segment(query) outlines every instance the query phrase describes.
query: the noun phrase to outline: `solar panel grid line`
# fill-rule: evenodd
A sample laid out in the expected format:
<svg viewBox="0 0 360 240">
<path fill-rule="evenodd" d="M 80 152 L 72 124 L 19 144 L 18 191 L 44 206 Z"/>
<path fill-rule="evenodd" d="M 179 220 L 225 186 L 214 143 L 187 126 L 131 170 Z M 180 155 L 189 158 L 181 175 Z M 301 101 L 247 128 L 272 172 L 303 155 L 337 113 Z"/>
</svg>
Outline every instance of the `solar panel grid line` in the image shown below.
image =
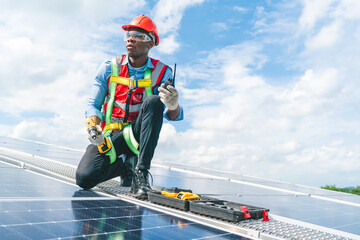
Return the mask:
<svg viewBox="0 0 360 240">
<path fill-rule="evenodd" d="M 142 216 L 145 217 L 151 218 L 151 217 L 155 215 L 147 214 Z M 49 223 L 49 224 L 57 224 L 60 222 L 52 221 L 50 222 Z M 94 218 L 89 219 L 92 221 L 94 221 Z M 44 227 L 48 228 L 46 227 L 50 227 L 50 225 L 49 226 L 47 225 L 45 226 Z M 88 212 L 92 209 L 88 209 L 90 210 L 86 212 Z M 155 214 L 158 216 L 159 216 L 159 214 Z M 133 218 L 135 215 L 132 215 Z M 62 227 L 64 226 L 62 225 L 61 225 Z M 165 213 L 164 216 L 166 215 Z M 32 225 L 34 224 L 29 224 Z M 26 226 L 28 225 L 23 225 Z M 162 215 L 161 213 L 160 215 Z M 86 218 L 85 220 L 87 220 Z M 58 236 L 57 238 L 59 238 Z"/>
<path fill-rule="evenodd" d="M 332 202 L 344 204 L 353 206 L 358 207 L 360 207 L 360 204 L 359 203 L 355 203 L 347 201 L 340 200 L 336 199 L 332 199 L 328 197 L 321 196 L 315 195 L 311 195 L 312 199 L 313 198 L 329 201 L 333 201 Z"/>
<path fill-rule="evenodd" d="M 59 197 L 53 198 L 49 197 L 37 198 L 38 197 L 30 198 L 22 197 L 16 198 L 10 197 L 12 198 L 6 198 L 0 197 L 0 203 L 7 202 L 28 202 L 51 201 L 66 201 L 77 200 L 81 201 L 96 200 L 112 200 L 117 199 L 117 198 L 113 196 L 110 196 L 106 197 L 83 197 L 79 198 L 69 197 Z M 101 194 L 101 192 L 98 193 Z"/>
<path fill-rule="evenodd" d="M 6 143 L 10 140 L 17 142 L 15 141 L 21 141 L 34 143 L 40 145 L 44 145 L 56 148 L 72 151 L 75 151 L 84 152 L 84 150 L 80 150 L 75 148 L 71 148 L 69 147 L 63 146 L 47 143 L 34 140 L 21 138 L 14 138 L 2 136 L 0 136 L 1 138 L 6 139 L 1 141 L 2 143 Z"/>
<path fill-rule="evenodd" d="M 235 176 L 240 177 L 242 181 L 247 181 L 247 177 L 255 182 L 262 182 L 266 181 L 278 184 L 288 184 L 287 182 L 283 182 L 278 180 L 274 180 L 265 178 L 257 177 L 250 176 L 236 173 L 217 169 L 215 170 L 204 167 L 195 167 L 205 173 L 209 174 L 212 176 L 220 175 L 224 178 L 233 178 L 228 176 Z M 176 163 L 165 161 L 153 160 L 154 164 L 152 165 L 161 167 L 162 166 L 165 168 L 171 169 L 175 167 L 180 169 L 189 170 L 194 169 L 194 166 L 182 163 Z"/>
<path fill-rule="evenodd" d="M 59 158 L 64 160 L 67 159 L 72 162 L 76 162 L 76 160 L 74 160 L 73 156 L 78 156 L 79 159 L 83 153 L 77 153 L 66 151 L 57 151 L 57 152 L 53 150 L 47 151 L 36 149 L 35 150 L 31 147 L 19 147 L 19 146 L 14 149 L 15 150 L 20 151 L 28 154 L 41 156 L 45 156 L 45 155 L 52 158 Z"/>
<path fill-rule="evenodd" d="M 355 222 L 350 224 L 346 224 L 334 227 L 334 229 L 342 228 L 343 227 L 347 226 L 356 225 L 360 224 L 360 220 L 359 222 Z"/>
<path fill-rule="evenodd" d="M 314 194 L 305 193 L 301 192 L 284 189 L 254 183 L 228 178 L 218 177 L 203 173 L 199 173 L 195 171 L 178 168 L 170 167 L 171 170 L 186 173 L 203 176 L 207 176 L 211 179 L 218 179 L 232 182 L 251 186 L 282 192 L 292 194 L 295 196 L 309 196 L 313 198 L 321 199 L 326 201 L 330 201 L 344 204 L 360 207 L 360 203 L 355 203 L 347 201 L 335 199 L 330 198 L 321 196 Z"/>
<path fill-rule="evenodd" d="M 289 183 L 278 180 L 269 179 L 265 178 L 250 176 L 246 175 L 217 169 L 216 170 L 205 168 L 207 167 L 199 167 L 197 166 L 195 167 L 205 173 L 215 176 L 215 174 L 227 179 L 233 177 L 228 177 L 231 176 L 236 176 L 242 178 L 239 180 L 247 181 L 247 179 L 251 179 L 253 183 L 254 182 L 262 182 L 266 181 L 277 184 L 289 184 Z M 181 169 L 188 170 L 194 169 L 194 167 L 195 166 L 182 163 L 177 163 L 165 161 L 153 160 L 152 162 L 152 166 L 156 166 L 170 169 L 174 168 L 178 169 L 177 168 Z"/>
<path fill-rule="evenodd" d="M 224 176 L 238 180 L 255 182 L 259 182 L 265 185 L 272 184 L 276 185 L 280 188 L 282 187 L 286 189 L 288 188 L 295 189 L 299 188 L 308 190 L 305 192 L 312 195 L 315 191 L 320 196 L 326 195 L 330 196 L 353 197 L 355 196 L 349 193 L 337 192 L 331 191 L 310 186 L 307 186 L 299 184 L 294 184 L 282 181 L 258 177 L 236 174 L 232 172 L 223 171 L 219 170 L 208 169 L 203 167 L 196 167 L 199 170 L 208 172 L 212 174 L 220 175 L 220 176 L 224 175 Z M 189 165 L 177 163 L 168 162 L 164 161 L 155 161 L 159 167 L 163 163 L 167 165 L 166 168 L 172 168 L 172 166 L 176 166 L 178 168 L 189 169 L 193 169 L 194 167 Z M 360 198 L 356 198 L 359 200 L 360 202 Z"/>
<path fill-rule="evenodd" d="M 42 150 L 40 149 L 44 146 L 40 146 L 35 148 L 31 146 L 20 146 L 14 143 L 15 144 L 5 144 L 7 145 L 2 144 L 0 145 L 4 148 L 8 148 L 13 146 L 16 147 L 14 150 L 22 150 L 22 152 L 24 152 L 23 150 L 28 150 L 26 151 L 28 154 L 32 154 L 36 155 L 39 154 L 43 154 L 44 149 Z M 46 152 L 50 154 L 61 154 L 71 156 L 78 154 L 78 155 L 83 154 L 83 151 L 74 152 L 69 150 L 65 150 L 59 149 L 53 148 L 55 149 L 47 149 L 47 151 Z"/>
<path fill-rule="evenodd" d="M 223 233 L 225 234 L 221 234 L 214 236 L 209 236 L 198 238 L 194 238 L 191 240 L 197 240 L 210 239 L 216 237 L 217 238 L 223 236 L 231 235 L 231 233 Z"/>
<path fill-rule="evenodd" d="M 174 224 L 172 225 L 162 226 L 150 227 L 144 228 L 134 229 L 119 231 L 108 232 L 102 233 L 90 234 L 86 234 L 75 236 L 63 237 L 53 238 L 45 239 L 48 240 L 58 240 L 65 239 L 84 238 L 88 238 L 101 236 L 114 234 L 124 232 L 128 232 L 143 231 L 155 229 L 167 228 L 172 227 L 176 227 L 178 226 Z M 197 223 L 189 223 L 189 225 L 193 225 Z"/>
<path fill-rule="evenodd" d="M 0 147 L 0 156 L 5 156 L 3 157 L 9 156 L 13 158 L 24 158 L 24 157 L 28 159 L 31 158 L 42 160 L 44 160 L 47 162 L 59 163 L 59 162 L 52 159 L 40 156 L 33 154 L 22 152 L 6 148 Z M 62 165 L 74 168 L 75 166 L 71 164 L 63 163 L 62 164 Z"/>
<path fill-rule="evenodd" d="M 359 215 L 357 213 L 347 212 L 343 213 L 345 212 L 341 212 L 339 213 L 334 211 L 333 215 L 331 216 L 339 218 L 340 217 L 353 215 L 355 216 Z M 307 220 L 324 219 L 329 217 L 328 215 L 326 216 L 313 217 L 303 218 L 299 219 L 299 220 L 307 222 L 305 221 Z M 360 223 L 360 222 L 356 222 L 359 223 Z M 356 224 L 355 222 L 354 224 Z"/>
<path fill-rule="evenodd" d="M 12 227 L 28 225 L 34 225 L 32 226 L 39 225 L 43 225 L 51 223 L 53 224 L 62 223 L 74 222 L 89 221 L 107 220 L 110 219 L 114 220 L 119 219 L 128 218 L 129 216 L 118 216 L 120 217 L 115 217 L 97 218 L 80 219 L 70 220 L 59 220 L 55 221 L 55 220 L 52 221 L 36 222 L 19 223 L 15 224 L 4 224 L 0 225 L 0 227 Z M 165 214 L 158 214 L 140 215 L 133 215 L 131 216 L 132 218 L 141 217 L 150 217 L 155 216 L 168 215 L 164 213 Z"/>
<path fill-rule="evenodd" d="M 228 181 L 241 184 L 253 186 L 262 188 L 269 189 L 277 191 L 289 193 L 295 195 L 299 195 L 299 196 L 303 195 L 305 196 L 309 195 L 309 194 L 293 191 L 282 189 L 277 188 L 268 186 L 265 186 L 260 184 L 252 183 L 244 181 L 237 180 L 229 178 L 214 176 L 209 174 L 196 172 L 196 171 L 181 169 L 182 168 L 177 168 L 171 167 L 171 170 L 181 172 L 188 173 L 196 175 L 198 175 L 210 178 L 211 179 L 217 179 L 221 180 Z"/>
</svg>

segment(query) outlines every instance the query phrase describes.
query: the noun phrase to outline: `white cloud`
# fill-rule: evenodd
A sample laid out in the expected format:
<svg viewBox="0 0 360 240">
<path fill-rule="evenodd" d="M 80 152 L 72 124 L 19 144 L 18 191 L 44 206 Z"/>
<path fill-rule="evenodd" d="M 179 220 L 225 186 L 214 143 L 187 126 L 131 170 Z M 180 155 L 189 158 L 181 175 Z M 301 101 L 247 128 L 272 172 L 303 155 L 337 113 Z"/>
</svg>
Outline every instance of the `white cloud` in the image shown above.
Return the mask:
<svg viewBox="0 0 360 240">
<path fill-rule="evenodd" d="M 121 26 L 128 17 L 145 5 L 145 1 L 130 2 L 126 1 L 108 1 L 101 3 L 92 0 L 88 1 L 71 1 L 51 2 L 38 0 L 30 2 L 26 1 L 2 1 L 2 8 L 0 12 L 0 46 L 1 56 L 0 73 L 1 95 L 0 99 L 1 111 L 15 119 L 18 124 L 7 126 L 1 133 L 7 135 L 23 138 L 29 138 L 47 142 L 67 144 L 72 143 L 79 147 L 84 146 L 86 138 L 84 130 L 84 112 L 91 83 L 99 63 L 109 56 L 107 52 L 111 49 L 116 55 L 118 51 L 116 43 L 122 43 L 121 37 L 104 47 L 105 40 L 122 34 Z M 47 117 L 43 117 L 41 113 L 46 113 Z"/>
<path fill-rule="evenodd" d="M 235 6 L 233 9 L 236 11 L 240 12 L 241 13 L 247 12 L 249 10 L 247 9 L 239 6 Z"/>
<path fill-rule="evenodd" d="M 334 16 L 340 18 L 352 20 L 356 20 L 360 19 L 360 14 L 359 16 L 360 8 L 360 2 L 356 0 L 341 0 L 343 1 L 338 1 L 338 5 L 334 10 Z"/>
<path fill-rule="evenodd" d="M 299 19 L 299 26 L 302 32 L 303 31 L 309 31 L 313 29 L 317 22 L 328 16 L 330 8 L 335 1 L 336 0 L 320 0 L 316 1 L 308 0 L 303 0 L 304 8 L 301 15 Z"/>
<path fill-rule="evenodd" d="M 318 49 L 325 49 L 333 46 L 340 40 L 341 36 L 341 25 L 339 22 L 335 22 L 327 26 L 324 26 L 316 35 L 311 38 L 306 42 L 306 46 L 308 49 L 310 51 Z"/>
<path fill-rule="evenodd" d="M 175 40 L 176 36 L 174 35 L 169 35 L 161 40 L 161 44 L 158 45 L 157 48 L 158 51 L 164 54 L 171 54 L 180 48 L 180 43 Z"/>
<path fill-rule="evenodd" d="M 293 88 L 289 88 L 274 98 L 279 101 L 279 111 L 285 116 L 297 117 L 310 115 L 315 113 L 319 113 L 325 111 L 329 111 L 337 93 L 341 92 L 337 69 L 332 68 L 316 73 L 311 70 L 307 70 Z"/>
<path fill-rule="evenodd" d="M 159 0 L 153 9 L 153 19 L 157 26 L 159 34 L 160 42 L 159 46 L 163 44 L 161 39 L 165 39 L 165 46 L 157 48 L 161 53 L 168 54 L 174 53 L 180 45 L 176 39 L 178 31 L 180 27 L 180 23 L 184 15 L 186 9 L 192 6 L 203 3 L 206 0 L 185 0 L 181 1 L 173 0 Z M 171 48 L 166 48 L 168 46 Z"/>
<path fill-rule="evenodd" d="M 168 161 L 178 161 L 194 165 L 239 172 L 245 174 L 277 179 L 281 176 L 283 180 L 316 186 L 335 183 L 344 186 L 357 184 L 358 179 L 360 149 L 357 140 L 359 136 L 358 125 L 358 104 L 360 100 L 360 88 L 357 79 L 360 71 L 357 66 L 360 59 L 359 38 L 354 37 L 360 28 L 360 24 L 349 6 L 351 2 L 336 1 L 316 3 L 304 1 L 305 6 L 299 20 L 285 14 L 280 16 L 288 25 L 262 18 L 255 22 L 257 33 L 266 32 L 266 37 L 263 41 L 251 42 L 229 46 L 211 51 L 206 58 L 189 64 L 197 70 L 196 74 L 190 67 L 182 69 L 186 84 L 181 92 L 183 103 L 191 128 L 176 134 L 177 144 L 177 154 L 163 156 L 164 150 L 160 144 L 157 156 Z M 268 83 L 264 77 L 255 73 L 268 59 L 264 52 L 269 41 L 272 45 L 277 42 L 282 45 L 306 46 L 299 51 L 290 51 L 292 61 L 284 62 L 284 66 L 295 67 L 300 74 L 290 79 L 284 84 L 275 86 Z M 190 89 L 192 77 L 205 88 Z M 299 35 L 288 29 L 290 25 L 293 29 L 302 28 L 303 32 Z M 259 15 L 264 14 L 265 8 L 257 7 Z M 276 28 L 276 34 L 272 34 L 267 30 Z M 345 173 L 349 178 L 343 179 Z"/>
<path fill-rule="evenodd" d="M 297 143 L 293 140 L 289 141 L 287 141 L 279 144 L 272 147 L 271 148 L 272 151 L 282 154 L 291 153 L 295 151 L 301 147 L 300 144 Z"/>
</svg>

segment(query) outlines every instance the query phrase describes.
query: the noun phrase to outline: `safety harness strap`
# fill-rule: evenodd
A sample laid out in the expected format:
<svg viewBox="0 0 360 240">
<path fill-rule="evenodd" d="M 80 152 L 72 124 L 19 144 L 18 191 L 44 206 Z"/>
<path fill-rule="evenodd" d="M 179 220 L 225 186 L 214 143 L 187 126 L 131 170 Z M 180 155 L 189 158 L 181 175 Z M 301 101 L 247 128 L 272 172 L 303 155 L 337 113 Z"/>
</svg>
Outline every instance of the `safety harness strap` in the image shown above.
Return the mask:
<svg viewBox="0 0 360 240">
<path fill-rule="evenodd" d="M 147 97 L 152 95 L 152 90 L 151 85 L 150 87 L 151 83 L 151 80 L 150 80 L 150 84 L 149 86 L 145 87 L 146 98 Z M 152 79 L 151 78 L 151 70 L 152 69 L 148 68 L 145 71 L 144 75 L 144 79 Z M 157 77 L 155 80 L 156 82 Z"/>
<path fill-rule="evenodd" d="M 139 153 L 138 149 L 139 145 L 139 144 L 135 138 L 133 132 L 131 124 L 127 126 L 126 126 L 123 131 L 123 135 L 126 142 L 129 148 L 134 154 L 138 155 Z"/>
<path fill-rule="evenodd" d="M 115 98 L 115 92 L 117 83 L 113 82 L 109 82 L 109 88 L 110 98 L 108 102 L 107 109 L 106 108 L 105 124 L 107 125 L 111 123 L 111 118 L 113 106 Z M 111 164 L 116 161 L 116 152 L 113 144 L 111 140 L 111 137 L 112 129 L 105 129 L 104 127 L 104 136 L 108 138 L 111 145 L 111 149 L 106 154 L 110 159 L 110 164 Z M 116 62 L 116 58 L 111 60 L 111 75 L 113 76 L 118 74 L 118 70 Z"/>
<path fill-rule="evenodd" d="M 120 131 L 124 129 L 124 127 L 128 125 L 127 123 L 119 122 L 112 122 L 112 123 L 105 125 L 104 130 L 103 128 L 104 133 L 106 131 L 111 131 L 116 129 L 120 130 Z"/>
<path fill-rule="evenodd" d="M 138 155 L 139 153 L 138 149 L 139 145 L 133 133 L 132 127 L 131 124 L 124 128 L 123 135 L 126 142 L 131 151 L 135 154 Z M 146 97 L 150 96 L 152 95 L 151 80 L 149 85 L 145 87 L 145 91 Z M 148 67 L 145 71 L 144 75 L 144 79 L 150 79 L 151 77 L 151 69 L 149 68 Z"/>
</svg>

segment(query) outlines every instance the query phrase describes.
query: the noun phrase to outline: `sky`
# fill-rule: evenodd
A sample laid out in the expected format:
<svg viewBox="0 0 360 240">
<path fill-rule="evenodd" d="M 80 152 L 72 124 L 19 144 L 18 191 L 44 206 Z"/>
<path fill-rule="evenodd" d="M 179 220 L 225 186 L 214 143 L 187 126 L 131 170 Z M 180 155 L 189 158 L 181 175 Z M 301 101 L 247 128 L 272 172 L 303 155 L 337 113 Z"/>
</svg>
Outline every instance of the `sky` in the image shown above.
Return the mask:
<svg viewBox="0 0 360 240">
<path fill-rule="evenodd" d="M 122 25 L 127 24 L 136 16 L 144 14 L 152 18 L 157 25 L 161 43 L 150 51 L 150 56 L 172 66 L 177 63 L 176 87 L 180 95 L 180 104 L 184 107 L 185 119 L 180 122 L 164 122 L 155 156 L 156 160 L 173 162 L 316 187 L 332 184 L 341 187 L 360 185 L 360 106 L 360 0 L 296 0 L 292 1 L 272 0 L 158 0 L 140 0 L 136 1 L 118 0 L 53 0 L 0 0 L 0 135 L 34 140 L 75 148 L 84 149 L 88 143 L 84 122 L 84 113 L 93 81 L 99 64 L 103 61 L 125 53 Z"/>
</svg>

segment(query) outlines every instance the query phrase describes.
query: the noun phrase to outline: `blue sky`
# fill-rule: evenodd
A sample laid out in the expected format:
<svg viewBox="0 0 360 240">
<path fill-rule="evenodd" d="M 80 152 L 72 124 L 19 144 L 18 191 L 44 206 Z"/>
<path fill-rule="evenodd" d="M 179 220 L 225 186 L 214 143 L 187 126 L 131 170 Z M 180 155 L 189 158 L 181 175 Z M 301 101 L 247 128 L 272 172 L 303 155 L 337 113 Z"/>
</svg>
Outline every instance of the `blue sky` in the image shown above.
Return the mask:
<svg viewBox="0 0 360 240">
<path fill-rule="evenodd" d="M 332 184 L 342 187 L 359 185 L 360 155 L 359 135 L 360 69 L 360 2 L 356 0 L 317 0 L 274 1 L 216 0 L 104 1 L 86 0 L 41 1 L 0 0 L 2 7 L 0 11 L 0 79 L 2 87 L 0 91 L 0 135 L 37 140 L 49 143 L 82 148 L 88 144 L 83 119 L 91 84 L 98 66 L 102 61 L 125 52 L 121 26 L 130 22 L 133 17 L 144 14 L 154 19 L 159 29 L 160 45 L 152 49 L 150 55 L 172 66 L 177 63 L 176 83 L 185 112 L 185 121 L 173 123 L 165 121 L 155 156 L 159 160 L 181 163 L 313 186 Z"/>
</svg>

